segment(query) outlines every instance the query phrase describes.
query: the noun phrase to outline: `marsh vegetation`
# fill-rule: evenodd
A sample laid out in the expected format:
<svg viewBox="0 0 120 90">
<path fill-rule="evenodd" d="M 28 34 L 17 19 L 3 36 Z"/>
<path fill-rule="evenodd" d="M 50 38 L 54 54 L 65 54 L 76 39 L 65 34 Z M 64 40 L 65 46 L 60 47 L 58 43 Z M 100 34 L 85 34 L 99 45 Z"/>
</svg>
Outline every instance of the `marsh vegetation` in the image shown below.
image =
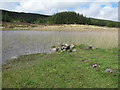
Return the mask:
<svg viewBox="0 0 120 90">
<path fill-rule="evenodd" d="M 2 76 L 3 80 L 3 88 L 117 88 L 118 86 L 118 74 L 119 76 L 118 67 L 118 30 L 116 29 L 106 30 L 102 30 L 98 28 L 98 31 L 97 29 L 93 30 L 81 30 L 73 32 L 74 31 L 19 31 L 3 31 L 3 45 L 4 43 L 3 50 L 3 71 Z M 55 45 L 56 46 L 62 44 L 63 42 L 69 44 L 74 43 L 76 46 L 76 51 L 74 52 L 62 52 L 50 53 L 49 49 L 50 51 L 51 46 Z M 91 45 L 98 49 L 92 50 L 88 50 L 84 49 L 87 45 Z M 79 45 L 81 44 L 86 44 L 84 45 Z M 7 62 L 5 61 L 8 60 Z"/>
<path fill-rule="evenodd" d="M 82 15 L 80 15 L 74 12 L 66 12 L 58 13 L 54 15 L 50 16 L 26 13 L 22 13 L 3 11 L 3 23 L 0 27 L 2 28 L 2 56 L 2 87 L 5 88 L 118 88 L 118 78 L 119 74 L 118 69 L 118 56 L 119 58 L 118 51 L 118 29 L 119 23 L 114 21 L 102 20 L 92 18 L 88 18 Z M 52 46 L 57 52 L 52 53 L 51 48 Z M 99 27 L 103 25 L 105 27 Z M 72 46 L 72 49 L 69 48 Z"/>
<path fill-rule="evenodd" d="M 70 43 L 72 43 L 76 45 L 82 44 L 91 45 L 97 48 L 117 48 L 118 46 L 118 30 L 100 30 L 98 29 L 94 30 L 90 29 L 86 30 L 79 30 L 80 28 L 76 32 L 64 30 L 60 29 L 58 29 L 62 31 L 3 31 L 2 30 L 3 39 L 2 44 L 3 42 L 3 48 L 2 46 L 3 54 L 3 63 L 7 60 L 11 59 L 11 58 L 19 55 L 23 55 L 37 53 L 46 53 L 50 52 L 50 47 L 54 45 L 58 45 L 64 43 L 72 44 Z M 51 26 L 51 29 L 55 28 Z M 65 27 L 69 29 L 71 27 Z M 77 26 L 76 28 L 78 28 Z M 75 30 L 75 27 L 74 28 Z"/>
</svg>

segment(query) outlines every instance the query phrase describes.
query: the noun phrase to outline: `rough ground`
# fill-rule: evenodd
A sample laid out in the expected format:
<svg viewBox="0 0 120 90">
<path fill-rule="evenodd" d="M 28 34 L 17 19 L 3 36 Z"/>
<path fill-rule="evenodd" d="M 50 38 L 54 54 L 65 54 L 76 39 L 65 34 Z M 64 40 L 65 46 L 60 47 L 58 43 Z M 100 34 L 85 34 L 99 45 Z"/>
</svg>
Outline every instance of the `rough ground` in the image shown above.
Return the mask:
<svg viewBox="0 0 120 90">
<path fill-rule="evenodd" d="M 77 52 L 59 52 L 51 54 L 38 54 L 26 55 L 18 57 L 18 58 L 11 61 L 4 65 L 3 66 L 3 88 L 117 88 L 118 86 L 118 50 L 116 49 L 101 49 L 89 50 L 83 49 L 83 46 L 77 46 Z M 93 68 L 93 64 L 95 66 L 96 64 L 99 66 L 94 67 Z M 109 72 L 109 70 L 113 70 L 113 72 Z M 108 70 L 107 72 L 105 71 Z"/>
</svg>

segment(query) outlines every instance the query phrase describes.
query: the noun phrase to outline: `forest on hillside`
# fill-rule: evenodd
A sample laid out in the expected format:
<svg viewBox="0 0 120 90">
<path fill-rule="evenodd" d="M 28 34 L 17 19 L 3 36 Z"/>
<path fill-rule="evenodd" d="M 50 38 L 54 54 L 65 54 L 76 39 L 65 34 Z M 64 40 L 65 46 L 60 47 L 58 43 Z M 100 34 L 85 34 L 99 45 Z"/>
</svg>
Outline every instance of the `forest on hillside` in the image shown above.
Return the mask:
<svg viewBox="0 0 120 90">
<path fill-rule="evenodd" d="M 2 13 L 2 21 L 5 22 L 22 22 L 27 23 L 42 24 L 76 24 L 91 25 L 101 26 L 114 27 L 118 27 L 120 26 L 120 22 L 117 22 L 108 20 L 104 20 L 92 18 L 89 18 L 78 13 L 74 12 L 64 11 L 66 12 L 60 12 L 50 16 L 46 15 L 37 14 L 29 13 L 24 13 L 14 12 L 2 10 L 1 9 Z"/>
</svg>

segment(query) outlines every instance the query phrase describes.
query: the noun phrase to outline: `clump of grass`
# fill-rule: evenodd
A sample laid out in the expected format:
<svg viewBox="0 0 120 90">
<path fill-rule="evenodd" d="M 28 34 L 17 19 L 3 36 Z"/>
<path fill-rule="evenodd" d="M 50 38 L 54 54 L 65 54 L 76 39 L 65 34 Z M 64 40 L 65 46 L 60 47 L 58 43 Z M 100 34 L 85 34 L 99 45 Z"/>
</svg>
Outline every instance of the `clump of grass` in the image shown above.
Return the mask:
<svg viewBox="0 0 120 90">
<path fill-rule="evenodd" d="M 51 48 L 55 48 L 57 47 L 53 45 L 52 47 L 51 45 Z"/>
<path fill-rule="evenodd" d="M 118 86 L 118 73 L 116 72 L 112 73 L 106 72 L 105 71 L 106 68 L 110 68 L 118 70 L 118 58 L 117 53 L 118 55 L 118 50 L 116 49 L 97 49 L 91 50 L 81 49 L 81 47 L 86 47 L 83 45 L 75 47 L 77 48 L 77 52 L 62 52 L 64 53 L 59 52 L 50 54 L 36 54 L 21 56 L 18 58 L 16 62 L 12 62 L 11 60 L 11 64 L 7 64 L 5 65 L 10 65 L 10 68 L 3 68 L 3 88 L 117 88 Z M 93 68 L 90 66 L 95 63 L 99 64 L 99 67 Z M 87 62 L 82 62 L 83 60 L 87 60 Z"/>
<path fill-rule="evenodd" d="M 78 48 L 84 49 L 88 47 L 89 47 L 89 45 L 83 44 L 76 46 Z"/>
</svg>

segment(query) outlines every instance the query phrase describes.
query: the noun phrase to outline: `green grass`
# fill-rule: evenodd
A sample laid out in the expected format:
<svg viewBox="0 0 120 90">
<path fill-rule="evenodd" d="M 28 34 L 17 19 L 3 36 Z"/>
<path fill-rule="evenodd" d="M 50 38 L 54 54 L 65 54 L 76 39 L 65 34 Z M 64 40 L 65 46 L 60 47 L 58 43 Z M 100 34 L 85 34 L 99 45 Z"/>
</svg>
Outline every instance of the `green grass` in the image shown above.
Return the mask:
<svg viewBox="0 0 120 90">
<path fill-rule="evenodd" d="M 59 52 L 51 54 L 38 54 L 26 55 L 18 57 L 18 59 L 12 60 L 3 66 L 3 74 L 2 72 L 3 78 L 3 88 L 117 88 L 118 86 L 118 50 L 116 49 L 101 49 L 89 50 L 81 49 L 81 46 L 77 46 L 77 52 L 65 52 L 61 53 Z M 116 70 L 116 71 L 112 73 L 106 72 L 105 71 L 106 68 L 111 68 Z M 100 65 L 100 67 L 94 68 L 91 67 L 92 63 L 93 64 L 96 63 Z M 82 62 L 82 60 L 88 60 L 88 62 Z"/>
</svg>

